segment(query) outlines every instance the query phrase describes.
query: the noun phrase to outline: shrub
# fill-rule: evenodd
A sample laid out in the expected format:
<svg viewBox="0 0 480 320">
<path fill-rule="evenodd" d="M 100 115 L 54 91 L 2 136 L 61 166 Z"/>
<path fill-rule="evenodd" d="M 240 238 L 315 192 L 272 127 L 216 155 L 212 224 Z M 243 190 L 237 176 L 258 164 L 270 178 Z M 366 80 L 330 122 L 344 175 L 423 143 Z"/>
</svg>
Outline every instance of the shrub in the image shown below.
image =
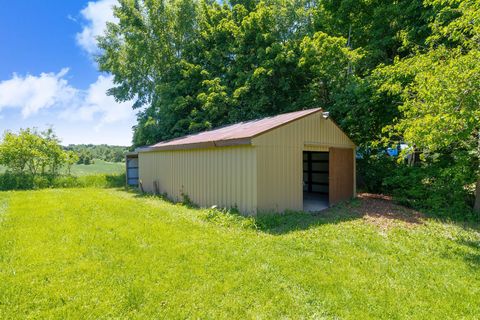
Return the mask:
<svg viewBox="0 0 480 320">
<path fill-rule="evenodd" d="M 0 190 L 25 190 L 32 189 L 55 188 L 95 187 L 107 188 L 110 187 L 123 187 L 125 184 L 125 174 L 117 175 L 113 175 L 101 174 L 77 177 L 69 175 L 56 176 L 48 175 L 42 175 L 32 176 L 27 174 L 6 172 L 6 173 L 0 175 Z"/>
<path fill-rule="evenodd" d="M 23 173 L 16 173 L 6 172 L 0 175 L 0 190 L 4 191 L 7 190 L 17 190 L 34 189 L 34 182 L 33 177 L 27 174 Z"/>
<path fill-rule="evenodd" d="M 33 178 L 33 188 L 36 189 L 42 189 L 50 187 L 55 178 L 54 177 L 50 177 L 46 175 L 38 175 Z"/>
<path fill-rule="evenodd" d="M 357 184 L 360 189 L 366 192 L 377 193 L 385 193 L 383 181 L 395 174 L 395 170 L 397 166 L 396 159 L 382 153 L 375 155 L 370 155 L 362 159 L 357 159 Z"/>
<path fill-rule="evenodd" d="M 383 188 L 389 192 L 394 198 L 399 203 L 410 207 L 423 210 L 435 215 L 457 219 L 471 219 L 474 217 L 472 207 L 470 202 L 473 196 L 472 191 L 467 187 L 466 182 L 473 179 L 469 175 L 469 170 L 456 166 L 443 167 L 431 164 L 417 167 L 410 167 L 405 165 L 399 166 L 391 176 L 386 178 L 383 183 Z"/>
<path fill-rule="evenodd" d="M 191 199 L 188 194 L 187 194 L 182 191 L 181 194 L 181 199 L 182 197 L 181 203 L 186 206 L 190 208 L 198 208 L 198 204 L 197 206 Z"/>
<path fill-rule="evenodd" d="M 60 176 L 53 180 L 51 187 L 56 188 L 67 188 L 80 187 L 78 179 L 80 179 L 77 177 L 69 175 L 65 176 Z"/>
<path fill-rule="evenodd" d="M 454 156 L 445 152 L 444 154 L 432 154 L 424 155 L 425 159 L 416 166 L 410 166 L 398 163 L 398 158 L 390 157 L 382 153 L 370 154 L 364 158 L 357 160 L 357 186 L 361 191 L 392 195 L 395 201 L 403 205 L 423 211 L 438 216 L 456 219 L 471 219 L 475 216 L 472 209 L 474 198 L 472 186 L 475 180 L 475 168 L 471 166 L 458 155 Z"/>
</svg>

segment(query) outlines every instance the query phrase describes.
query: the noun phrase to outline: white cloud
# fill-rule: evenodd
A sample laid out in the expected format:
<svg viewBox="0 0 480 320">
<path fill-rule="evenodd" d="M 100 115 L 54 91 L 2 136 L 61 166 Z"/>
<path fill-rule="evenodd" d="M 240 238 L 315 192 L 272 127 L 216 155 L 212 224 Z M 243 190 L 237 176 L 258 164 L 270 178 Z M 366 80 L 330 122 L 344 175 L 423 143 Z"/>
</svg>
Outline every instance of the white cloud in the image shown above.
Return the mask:
<svg viewBox="0 0 480 320">
<path fill-rule="evenodd" d="M 69 14 L 67 15 L 67 19 L 69 19 L 69 20 L 74 22 L 77 23 L 78 21 L 76 20 L 78 19 L 73 16 Z"/>
<path fill-rule="evenodd" d="M 65 77 L 69 69 L 65 68 L 58 73 L 43 73 L 38 76 L 28 75 L 23 77 L 14 74 L 12 79 L 7 80 L 0 82 L 0 111 L 4 108 L 20 108 L 23 118 L 27 118 L 39 112 L 40 110 L 55 107 L 59 112 L 58 116 L 64 120 L 75 121 L 84 121 L 95 122 L 97 127 L 134 118 L 134 112 L 131 107 L 132 102 L 124 102 L 120 103 L 115 101 L 114 97 L 107 95 L 107 90 L 114 86 L 112 76 L 107 76 L 99 75 L 96 81 L 89 86 L 86 90 L 79 89 L 70 85 Z"/>
<path fill-rule="evenodd" d="M 88 2 L 88 5 L 81 12 L 82 17 L 86 20 L 87 24 L 83 26 L 83 30 L 79 33 L 77 33 L 76 38 L 77 42 L 84 50 L 90 54 L 98 53 L 98 48 L 96 42 L 97 37 L 104 34 L 107 22 L 113 22 L 117 20 L 113 15 L 112 7 L 117 4 L 117 0 L 100 0 L 95 2 Z"/>
<path fill-rule="evenodd" d="M 70 120 L 77 120 L 91 121 L 98 115 L 100 118 L 97 128 L 103 125 L 120 121 L 132 118 L 134 115 L 131 102 L 117 102 L 114 97 L 106 94 L 107 90 L 113 87 L 113 77 L 100 75 L 97 79 L 97 81 L 91 84 L 88 89 L 84 91 L 73 105 L 66 109 L 61 114 L 62 118 Z"/>
<path fill-rule="evenodd" d="M 68 73 L 68 68 L 64 68 L 58 73 L 42 73 L 38 76 L 27 75 L 23 77 L 16 74 L 11 79 L 0 82 L 0 110 L 7 107 L 20 108 L 24 118 L 36 113 L 40 110 L 46 108 L 69 101 L 77 94 L 77 90 L 69 85 L 67 80 L 63 77 Z"/>
</svg>

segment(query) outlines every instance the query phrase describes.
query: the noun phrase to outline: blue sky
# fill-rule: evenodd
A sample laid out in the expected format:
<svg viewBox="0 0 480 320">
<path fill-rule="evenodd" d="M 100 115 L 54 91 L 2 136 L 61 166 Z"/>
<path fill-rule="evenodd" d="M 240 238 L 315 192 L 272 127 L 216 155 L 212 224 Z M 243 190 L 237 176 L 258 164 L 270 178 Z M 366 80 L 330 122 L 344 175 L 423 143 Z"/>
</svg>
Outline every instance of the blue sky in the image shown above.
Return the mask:
<svg viewBox="0 0 480 320">
<path fill-rule="evenodd" d="M 104 143 L 122 145 L 131 144 L 132 128 L 135 123 L 135 114 L 129 102 L 118 103 L 104 92 L 112 86 L 112 76 L 99 73 L 92 56 L 99 51 L 95 44 L 95 37 L 103 32 L 105 22 L 114 20 L 111 9 L 116 0 L 80 1 L 46 1 L 30 0 L 12 1 L 0 0 L 0 132 L 29 127 L 35 127 L 42 129 L 52 125 L 63 144 L 78 143 Z"/>
</svg>

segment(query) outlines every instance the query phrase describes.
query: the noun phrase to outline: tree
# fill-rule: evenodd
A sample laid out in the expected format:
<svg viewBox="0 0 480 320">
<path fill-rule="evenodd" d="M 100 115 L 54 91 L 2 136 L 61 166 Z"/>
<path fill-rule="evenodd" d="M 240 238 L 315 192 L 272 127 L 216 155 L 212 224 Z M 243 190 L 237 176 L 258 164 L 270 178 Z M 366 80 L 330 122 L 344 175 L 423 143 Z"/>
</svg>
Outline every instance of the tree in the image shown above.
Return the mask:
<svg viewBox="0 0 480 320">
<path fill-rule="evenodd" d="M 91 156 L 88 154 L 84 156 L 83 160 L 83 164 L 86 165 L 90 165 L 92 162 Z"/>
<path fill-rule="evenodd" d="M 315 32 L 310 13 L 310 1 L 238 1 L 222 5 L 214 1 L 176 0 L 172 1 L 155 0 L 151 1 L 121 1 L 115 12 L 120 22 L 108 25 L 107 34 L 99 40 L 99 46 L 104 50 L 98 59 L 101 70 L 113 73 L 116 86 L 109 91 L 119 100 L 135 99 L 134 108 L 146 106 L 138 115 L 138 123 L 134 129 L 134 145 L 143 145 L 227 124 L 285 112 L 320 106 L 328 109 L 336 91 L 342 90 L 348 77 L 347 69 L 354 64 L 356 55 L 346 47 L 347 39 L 340 37 L 332 37 L 322 32 Z"/>
<path fill-rule="evenodd" d="M 480 63 L 480 4 L 476 1 L 452 1 L 452 5 L 443 8 L 433 24 L 434 32 L 428 41 L 431 45 L 430 50 L 405 59 L 399 59 L 391 66 L 380 68 L 376 71 L 378 76 L 384 80 L 379 89 L 401 98 L 402 103 L 399 108 L 401 115 L 396 123 L 390 127 L 395 135 L 423 150 L 425 156 L 436 153 L 449 154 L 454 160 L 454 164 L 472 170 L 472 176 L 476 183 L 476 196 L 474 208 L 480 214 Z M 428 1 L 433 5 L 443 5 L 444 1 Z M 464 181 L 465 185 L 470 181 Z"/>
<path fill-rule="evenodd" d="M 404 93 L 404 103 L 401 108 L 404 117 L 398 123 L 395 128 L 401 132 L 405 140 L 414 143 L 430 153 L 447 150 L 455 155 L 459 162 L 476 168 L 475 172 L 477 179 L 475 210 L 480 211 L 480 64 L 480 51 L 474 50 L 464 55 L 458 50 L 450 51 L 440 48 L 416 59 L 415 63 L 419 68 L 412 83 L 406 87 Z M 413 65 L 413 61 L 404 61 Z"/>
<path fill-rule="evenodd" d="M 74 164 L 78 163 L 79 159 L 79 156 L 73 151 L 70 150 L 65 152 L 65 156 L 66 160 L 67 171 L 70 176 L 71 173 L 71 169 Z"/>
<path fill-rule="evenodd" d="M 35 129 L 21 129 L 18 134 L 10 132 L 5 132 L 2 143 L 0 145 L 0 163 L 15 173 L 26 173 L 33 176 L 44 174 L 57 175 L 60 167 L 64 165 L 66 161 L 66 155 L 52 129 L 49 129 L 43 132 L 39 132 Z"/>
</svg>

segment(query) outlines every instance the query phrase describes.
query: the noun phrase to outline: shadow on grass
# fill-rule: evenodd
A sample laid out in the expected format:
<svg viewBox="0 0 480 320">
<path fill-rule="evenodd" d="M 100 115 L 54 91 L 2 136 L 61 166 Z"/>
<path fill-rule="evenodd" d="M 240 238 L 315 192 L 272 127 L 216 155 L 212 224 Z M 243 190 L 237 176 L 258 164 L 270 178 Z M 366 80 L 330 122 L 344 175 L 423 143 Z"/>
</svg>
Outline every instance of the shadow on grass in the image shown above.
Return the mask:
<svg viewBox="0 0 480 320">
<path fill-rule="evenodd" d="M 247 216 L 243 215 L 235 208 L 228 209 L 214 208 L 202 208 L 207 214 L 198 214 L 205 220 L 223 225 L 232 225 L 232 222 L 242 227 L 252 228 L 258 231 L 277 235 L 302 230 L 306 230 L 324 224 L 334 224 L 361 218 L 359 214 L 349 212 L 347 207 L 358 200 L 353 200 L 347 203 L 344 203 L 320 212 L 310 213 L 312 212 L 304 212 L 286 211 L 282 213 L 266 212 L 260 213 L 256 216 Z M 172 200 L 167 194 L 159 194 L 143 193 L 134 188 L 127 188 L 126 190 L 134 195 L 135 198 L 146 198 L 163 200 L 173 204 L 180 204 L 190 209 L 202 209 L 191 201 L 188 197 L 179 201 Z"/>
<path fill-rule="evenodd" d="M 127 174 L 123 173 L 121 174 L 109 174 L 105 176 L 106 182 L 108 187 L 121 187 L 125 185 L 126 175 Z"/>
<path fill-rule="evenodd" d="M 462 246 L 462 250 L 458 254 L 463 257 L 464 260 L 471 266 L 475 268 L 480 268 L 480 239 L 475 240 L 471 239 L 461 239 L 456 241 L 456 242 Z"/>
<path fill-rule="evenodd" d="M 392 203 L 391 199 L 382 198 L 375 195 L 361 194 L 357 199 L 351 200 L 322 211 L 313 213 L 307 212 L 298 212 L 288 211 L 281 213 L 259 213 L 256 217 L 248 216 L 244 216 L 235 209 L 205 209 L 199 212 L 199 216 L 209 221 L 224 225 L 231 225 L 235 222 L 243 227 L 248 226 L 253 226 L 257 230 L 265 233 L 277 235 L 298 231 L 307 230 L 321 225 L 330 224 L 336 224 L 349 221 L 361 219 L 365 220 L 384 229 L 388 228 L 399 223 L 412 227 L 423 223 L 421 214 L 417 212 Z M 200 207 L 195 205 L 187 198 L 180 201 L 173 201 L 166 194 L 162 195 L 157 195 L 142 193 L 134 189 L 129 189 L 129 191 L 135 193 L 135 197 L 142 198 L 157 198 L 171 203 L 182 204 L 187 207 L 195 209 Z"/>
<path fill-rule="evenodd" d="M 162 200 L 172 204 L 180 204 L 190 209 L 200 209 L 200 207 L 191 201 L 190 198 L 186 197 L 183 198 L 182 201 L 177 201 L 176 199 L 172 199 L 167 193 L 162 194 L 158 194 L 143 192 L 136 188 L 127 186 L 127 187 L 120 189 L 126 191 L 134 195 L 134 198 L 145 198 Z"/>
<path fill-rule="evenodd" d="M 352 202 L 344 203 L 320 212 L 298 212 L 288 211 L 281 213 L 262 213 L 255 217 L 255 220 L 258 230 L 267 233 L 277 235 L 286 234 L 292 232 L 306 230 L 327 224 L 336 224 L 353 220 L 361 219 L 362 216 L 348 210 L 348 205 L 357 200 L 353 200 Z"/>
<path fill-rule="evenodd" d="M 359 194 L 356 199 L 344 202 L 322 211 L 316 213 L 296 212 L 289 212 L 282 214 L 259 215 L 257 218 L 259 229 L 265 232 L 276 234 L 287 233 L 293 231 L 304 230 L 324 224 L 335 224 L 343 222 L 361 219 L 384 230 L 400 224 L 411 228 L 423 224 L 423 215 L 418 212 L 393 203 L 391 199 L 385 196 L 369 194 Z"/>
</svg>

